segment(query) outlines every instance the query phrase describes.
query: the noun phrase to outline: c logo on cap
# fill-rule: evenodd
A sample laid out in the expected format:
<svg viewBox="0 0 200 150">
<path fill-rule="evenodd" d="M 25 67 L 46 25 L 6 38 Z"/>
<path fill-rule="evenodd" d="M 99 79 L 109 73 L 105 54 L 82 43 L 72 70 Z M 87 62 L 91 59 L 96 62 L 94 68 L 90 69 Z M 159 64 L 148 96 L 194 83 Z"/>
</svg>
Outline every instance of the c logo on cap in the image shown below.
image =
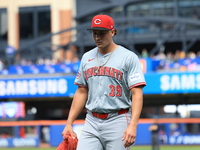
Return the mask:
<svg viewBox="0 0 200 150">
<path fill-rule="evenodd" d="M 101 20 L 99 19 L 97 19 L 93 22 L 98 25 L 99 24 L 101 24 Z"/>
</svg>

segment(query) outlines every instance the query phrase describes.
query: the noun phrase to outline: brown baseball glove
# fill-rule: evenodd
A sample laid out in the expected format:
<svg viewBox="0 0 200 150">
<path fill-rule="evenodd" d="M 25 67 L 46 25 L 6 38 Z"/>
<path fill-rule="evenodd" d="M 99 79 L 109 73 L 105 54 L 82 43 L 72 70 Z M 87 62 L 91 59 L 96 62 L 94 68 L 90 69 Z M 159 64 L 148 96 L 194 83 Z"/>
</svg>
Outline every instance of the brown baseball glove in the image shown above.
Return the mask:
<svg viewBox="0 0 200 150">
<path fill-rule="evenodd" d="M 77 146 L 78 140 L 77 138 L 71 138 L 73 137 L 69 134 L 66 134 L 65 136 L 65 140 L 62 141 L 59 145 L 56 150 L 76 150 Z"/>
</svg>

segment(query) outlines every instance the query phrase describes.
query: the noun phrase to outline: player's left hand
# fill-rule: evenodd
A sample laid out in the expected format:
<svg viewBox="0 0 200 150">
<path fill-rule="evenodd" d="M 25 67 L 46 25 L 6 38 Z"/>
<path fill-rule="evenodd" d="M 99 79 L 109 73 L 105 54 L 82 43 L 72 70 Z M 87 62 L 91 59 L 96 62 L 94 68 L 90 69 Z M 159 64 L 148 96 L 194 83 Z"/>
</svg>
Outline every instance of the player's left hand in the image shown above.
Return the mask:
<svg viewBox="0 0 200 150">
<path fill-rule="evenodd" d="M 136 138 L 137 127 L 135 126 L 133 126 L 129 125 L 126 129 L 123 136 L 122 141 L 124 141 L 124 146 L 125 148 L 130 146 L 135 142 Z"/>
</svg>

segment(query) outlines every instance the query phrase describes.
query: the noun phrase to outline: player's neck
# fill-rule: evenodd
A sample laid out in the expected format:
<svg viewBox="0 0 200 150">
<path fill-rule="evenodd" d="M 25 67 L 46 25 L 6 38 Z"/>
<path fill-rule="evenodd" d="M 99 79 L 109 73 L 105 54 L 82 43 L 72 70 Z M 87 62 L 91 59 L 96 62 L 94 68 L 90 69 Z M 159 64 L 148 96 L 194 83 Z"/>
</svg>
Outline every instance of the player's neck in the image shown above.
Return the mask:
<svg viewBox="0 0 200 150">
<path fill-rule="evenodd" d="M 111 44 L 106 47 L 102 48 L 98 48 L 99 53 L 103 54 L 104 55 L 108 53 L 112 52 L 119 46 L 117 44 L 113 43 Z"/>
</svg>

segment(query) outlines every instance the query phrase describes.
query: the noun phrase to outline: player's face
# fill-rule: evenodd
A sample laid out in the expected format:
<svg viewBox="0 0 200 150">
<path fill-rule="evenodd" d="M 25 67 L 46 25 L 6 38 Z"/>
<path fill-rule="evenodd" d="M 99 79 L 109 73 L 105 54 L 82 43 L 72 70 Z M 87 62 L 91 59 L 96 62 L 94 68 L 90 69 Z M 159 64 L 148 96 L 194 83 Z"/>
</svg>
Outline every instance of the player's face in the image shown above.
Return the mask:
<svg viewBox="0 0 200 150">
<path fill-rule="evenodd" d="M 104 48 L 108 46 L 112 41 L 113 31 L 111 30 L 93 30 L 92 32 L 94 41 L 96 44 L 98 48 Z"/>
</svg>

